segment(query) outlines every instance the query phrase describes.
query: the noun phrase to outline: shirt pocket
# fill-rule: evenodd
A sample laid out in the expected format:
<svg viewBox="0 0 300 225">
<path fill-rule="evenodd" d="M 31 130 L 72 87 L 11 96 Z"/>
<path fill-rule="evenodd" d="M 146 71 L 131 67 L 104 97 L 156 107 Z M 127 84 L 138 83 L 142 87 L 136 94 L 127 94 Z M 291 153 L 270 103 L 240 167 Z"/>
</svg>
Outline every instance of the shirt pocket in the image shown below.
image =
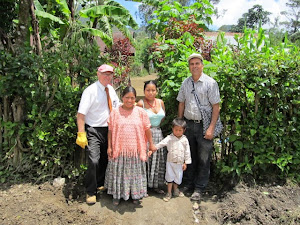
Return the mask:
<svg viewBox="0 0 300 225">
<path fill-rule="evenodd" d="M 198 89 L 197 92 L 201 105 L 208 105 L 209 103 L 207 93 L 207 91 L 202 89 Z"/>
</svg>

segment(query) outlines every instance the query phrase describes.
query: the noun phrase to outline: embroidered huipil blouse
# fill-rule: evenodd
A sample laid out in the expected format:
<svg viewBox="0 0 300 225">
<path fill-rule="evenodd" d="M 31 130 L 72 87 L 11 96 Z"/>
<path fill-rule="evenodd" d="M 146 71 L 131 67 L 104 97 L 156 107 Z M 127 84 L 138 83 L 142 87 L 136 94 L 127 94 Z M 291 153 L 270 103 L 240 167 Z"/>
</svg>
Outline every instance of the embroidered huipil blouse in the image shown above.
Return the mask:
<svg viewBox="0 0 300 225">
<path fill-rule="evenodd" d="M 113 156 L 114 159 L 120 156 L 131 157 L 140 157 L 141 161 L 146 161 L 147 157 L 147 139 L 145 133 L 145 131 L 151 127 L 150 121 L 148 116 L 144 109 L 134 106 L 132 110 L 126 110 L 120 107 L 112 111 L 108 120 L 108 128 L 112 134 L 112 141 L 111 139 Z"/>
</svg>

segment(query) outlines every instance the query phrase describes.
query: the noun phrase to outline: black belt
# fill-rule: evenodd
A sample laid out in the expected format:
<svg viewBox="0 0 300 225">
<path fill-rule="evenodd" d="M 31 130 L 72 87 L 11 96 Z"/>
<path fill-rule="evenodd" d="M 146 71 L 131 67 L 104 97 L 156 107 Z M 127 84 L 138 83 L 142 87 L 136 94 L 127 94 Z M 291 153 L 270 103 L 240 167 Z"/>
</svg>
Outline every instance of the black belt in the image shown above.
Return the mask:
<svg viewBox="0 0 300 225">
<path fill-rule="evenodd" d="M 189 122 L 200 123 L 203 121 L 201 120 L 190 120 L 186 118 L 184 119 Z"/>
</svg>

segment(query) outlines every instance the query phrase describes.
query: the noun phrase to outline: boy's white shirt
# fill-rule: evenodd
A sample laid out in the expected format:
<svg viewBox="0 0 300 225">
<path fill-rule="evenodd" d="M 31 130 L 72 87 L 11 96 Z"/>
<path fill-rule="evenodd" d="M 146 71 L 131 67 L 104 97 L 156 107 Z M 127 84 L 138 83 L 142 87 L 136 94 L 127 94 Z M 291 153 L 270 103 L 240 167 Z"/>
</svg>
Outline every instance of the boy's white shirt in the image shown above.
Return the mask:
<svg viewBox="0 0 300 225">
<path fill-rule="evenodd" d="M 173 133 L 163 139 L 162 141 L 155 145 L 157 149 L 161 148 L 166 146 L 168 151 L 167 160 L 169 162 L 180 164 L 186 163 L 187 164 L 191 164 L 191 159 L 190 148 L 188 140 L 184 134 L 180 138 L 176 137 Z"/>
</svg>

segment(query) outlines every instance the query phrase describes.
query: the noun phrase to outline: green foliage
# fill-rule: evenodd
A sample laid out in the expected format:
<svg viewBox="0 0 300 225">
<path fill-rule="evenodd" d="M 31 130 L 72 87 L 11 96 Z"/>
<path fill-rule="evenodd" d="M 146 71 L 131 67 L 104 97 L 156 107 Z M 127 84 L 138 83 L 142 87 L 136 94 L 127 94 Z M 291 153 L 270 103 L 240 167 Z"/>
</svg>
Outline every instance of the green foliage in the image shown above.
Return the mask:
<svg viewBox="0 0 300 225">
<path fill-rule="evenodd" d="M 150 58 L 151 54 L 151 47 L 154 42 L 154 40 L 149 38 L 144 32 L 141 32 L 137 38 L 136 37 L 136 42 L 139 43 L 136 47 L 135 50 L 134 60 L 132 64 L 130 66 L 131 68 L 131 72 L 130 72 L 132 76 L 142 76 L 146 74 L 150 74 L 153 71 L 151 67 L 151 62 Z"/>
<path fill-rule="evenodd" d="M 160 88 L 160 94 L 164 101 L 164 102 L 172 104 L 166 104 L 166 113 L 167 117 L 163 123 L 167 125 L 166 130 L 169 130 L 171 122 L 177 115 L 177 107 L 176 100 L 177 94 L 184 79 L 189 75 L 188 66 L 186 59 L 196 49 L 189 43 L 193 43 L 193 38 L 188 32 L 184 36 L 178 39 L 162 40 L 162 37 L 157 43 L 153 56 L 154 65 L 158 72 L 159 76 L 158 81 L 158 85 Z"/>
<path fill-rule="evenodd" d="M 204 72 L 218 81 L 222 100 L 221 118 L 225 127 L 220 138 L 220 145 L 216 144 L 217 161 L 215 165 L 219 177 L 244 177 L 250 175 L 259 180 L 270 175 L 281 178 L 292 177 L 299 182 L 300 178 L 299 174 L 300 150 L 299 133 L 300 125 L 298 120 L 299 116 L 299 103 L 300 95 L 299 89 L 300 75 L 299 70 L 300 54 L 298 47 L 288 42 L 287 38 L 276 46 L 270 45 L 270 40 L 261 28 L 257 33 L 253 30 L 245 29 L 243 36 L 236 36 L 237 46 L 228 46 L 222 32 L 219 36 L 215 49 L 211 52 L 212 62 L 205 61 Z M 170 121 L 177 116 L 177 109 L 176 98 L 182 81 L 189 76 L 188 64 L 186 60 L 189 55 L 196 50 L 195 43 L 199 37 L 189 32 L 184 32 L 177 36 L 178 26 L 184 28 L 185 24 L 179 22 L 174 26 L 166 27 L 166 23 L 173 20 L 163 19 L 157 22 L 156 27 L 163 27 L 162 36 L 156 36 L 152 57 L 159 76 L 160 95 L 166 103 L 167 116 L 163 129 L 168 132 Z M 161 17 L 168 14 L 162 14 L 158 11 Z M 168 9 L 172 11 L 172 5 Z"/>
<path fill-rule="evenodd" d="M 3 29 L 2 33 L 8 33 L 12 32 L 13 28 L 14 28 L 13 19 L 15 19 L 17 15 L 16 14 L 16 9 L 17 5 L 16 5 L 15 1 L 11 0 L 1 0 L 0 3 L 1 13 L 0 28 Z M 1 34 L 0 36 L 2 36 Z"/>
<path fill-rule="evenodd" d="M 131 27 L 137 29 L 138 25 L 130 14 L 128 10 L 124 8 L 121 4 L 111 0 L 103 1 L 101 5 L 89 4 L 77 12 L 75 16 L 76 20 L 74 22 L 74 18 L 71 18 L 71 12 L 65 0 L 56 1 L 56 4 L 52 5 L 47 5 L 48 13 L 38 0 L 34 0 L 36 8 L 35 12 L 40 20 L 42 33 L 47 36 L 51 34 L 52 38 L 63 40 L 67 35 L 72 35 L 75 26 L 78 32 L 86 32 L 92 36 L 100 37 L 107 46 L 111 46 L 113 44 L 112 33 L 112 26 L 116 26 L 125 36 L 129 38 L 133 45 L 134 41 L 128 27 Z M 57 26 L 58 23 L 61 26 Z"/>
<path fill-rule="evenodd" d="M 20 55 L 12 55 L 1 50 L 1 62 L 0 69 L 1 73 L 0 82 L 0 96 L 3 104 L 3 99 L 8 98 L 11 102 L 18 97 L 25 102 L 23 109 L 25 117 L 21 121 L 16 121 L 15 117 L 9 117 L 7 122 L 1 121 L 1 127 L 5 130 L 3 139 L 6 140 L 2 144 L 2 151 L 0 151 L 1 164 L 4 169 L 0 175 L 1 182 L 6 182 L 12 175 L 16 180 L 19 176 L 24 177 L 28 177 L 34 180 L 40 180 L 47 179 L 58 176 L 70 177 L 77 177 L 82 174 L 85 168 L 76 168 L 74 162 L 75 151 L 79 151 L 78 147 L 75 143 L 77 129 L 76 122 L 76 114 L 81 94 L 85 86 L 96 80 L 96 69 L 100 62 L 98 59 L 99 49 L 97 45 L 93 45 L 88 41 L 76 41 L 71 45 L 72 39 L 65 41 L 61 47 L 57 47 L 55 52 L 44 52 L 43 57 L 39 57 L 31 52 L 30 49 L 25 49 Z"/>
<path fill-rule="evenodd" d="M 277 46 L 270 46 L 269 38 L 265 35 L 261 28 L 257 34 L 254 30 L 245 30 L 243 37 L 236 36 L 237 47 L 225 46 L 224 34 L 221 33 L 216 48 L 213 53 L 209 73 L 214 74 L 219 84 L 222 100 L 221 118 L 225 125 L 222 140 L 221 160 L 218 161 L 217 166 L 222 173 L 241 176 L 247 174 L 251 174 L 257 178 L 270 173 L 281 177 L 292 176 L 299 180 L 300 144 L 298 139 L 300 125 L 298 120 L 299 116 L 299 89 L 300 81 L 299 64 L 300 56 L 299 48 L 287 42 Z"/>
<path fill-rule="evenodd" d="M 166 126 L 162 129 L 170 130 L 170 125 L 173 118 L 177 116 L 177 109 L 176 98 L 182 82 L 189 74 L 187 58 L 192 52 L 201 52 L 206 45 L 203 36 L 203 29 L 211 20 L 210 16 L 212 13 L 212 5 L 208 2 L 202 4 L 196 3 L 188 7 L 183 7 L 178 3 L 166 5 L 164 1 L 158 4 L 160 6 L 156 12 L 157 18 L 151 21 L 151 25 L 154 30 L 160 34 L 156 36 L 154 44 L 152 48 L 152 59 L 159 76 L 158 81 L 158 85 L 160 88 L 160 94 L 164 101 L 173 104 L 166 104 L 166 110 L 167 118 L 163 121 Z M 209 52 L 204 54 L 208 59 L 210 56 Z M 201 11 L 204 14 L 200 14 Z"/>
<path fill-rule="evenodd" d="M 154 19 L 148 22 L 149 24 L 149 30 L 160 33 L 167 28 L 168 28 L 169 24 L 171 18 L 177 19 L 179 21 L 184 21 L 193 18 L 193 22 L 197 23 L 199 27 L 207 29 L 207 25 L 211 24 L 212 20 L 210 16 L 214 13 L 213 8 L 209 1 L 203 1 L 203 3 L 195 3 L 190 6 L 183 6 L 178 2 L 175 1 L 170 4 L 166 4 L 169 0 L 165 0 L 160 2 L 157 8 L 154 12 Z"/>
</svg>

